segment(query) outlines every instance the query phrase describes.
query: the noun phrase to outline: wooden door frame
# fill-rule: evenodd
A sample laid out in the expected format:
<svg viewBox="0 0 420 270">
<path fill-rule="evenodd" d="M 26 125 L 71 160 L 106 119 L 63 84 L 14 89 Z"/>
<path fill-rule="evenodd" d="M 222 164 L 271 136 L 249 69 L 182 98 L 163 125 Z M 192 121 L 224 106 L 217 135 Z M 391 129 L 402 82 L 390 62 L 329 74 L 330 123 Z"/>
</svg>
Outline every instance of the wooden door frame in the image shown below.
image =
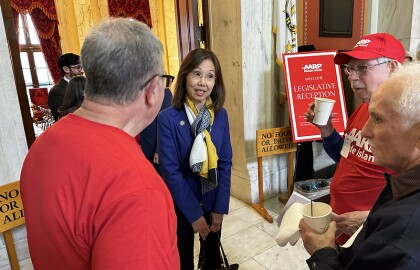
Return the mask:
<svg viewBox="0 0 420 270">
<path fill-rule="evenodd" d="M 180 63 L 191 50 L 195 49 L 200 47 L 200 43 L 201 29 L 199 24 L 198 11 L 198 0 L 174 0 L 175 8 L 176 21 L 177 25 L 176 25 L 178 41 L 178 49 L 179 59 Z M 210 0 L 202 0 L 202 7 L 203 21 L 205 41 L 205 48 L 208 48 L 209 41 L 210 37 L 209 30 L 207 26 L 209 25 L 208 2 Z"/>
<path fill-rule="evenodd" d="M 6 34 L 6 38 L 8 43 L 10 54 L 10 58 L 12 66 L 19 104 L 25 133 L 28 149 L 29 149 L 32 144 L 35 140 L 35 134 L 33 126 L 33 120 L 31 114 L 22 68 L 20 57 L 19 45 L 18 38 L 16 34 L 14 24 L 11 6 L 9 0 L 0 0 L 0 5 L 2 13 L 5 29 Z"/>
</svg>

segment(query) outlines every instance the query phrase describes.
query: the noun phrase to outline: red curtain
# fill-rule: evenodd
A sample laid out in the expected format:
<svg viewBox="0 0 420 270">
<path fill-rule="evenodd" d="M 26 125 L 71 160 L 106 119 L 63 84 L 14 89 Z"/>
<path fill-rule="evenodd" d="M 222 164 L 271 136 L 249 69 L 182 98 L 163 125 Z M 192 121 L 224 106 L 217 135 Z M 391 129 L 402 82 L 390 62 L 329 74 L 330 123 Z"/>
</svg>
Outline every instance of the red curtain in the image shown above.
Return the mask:
<svg viewBox="0 0 420 270">
<path fill-rule="evenodd" d="M 17 12 L 23 15 L 29 12 L 33 22 L 39 38 L 42 51 L 50 71 L 52 78 L 56 84 L 62 76 L 62 74 L 58 65 L 58 59 L 62 52 L 60 45 L 60 38 L 58 30 L 58 24 L 57 13 L 55 7 L 54 0 L 11 0 L 11 7 Z"/>
<path fill-rule="evenodd" d="M 148 0 L 108 0 L 109 14 L 112 17 L 130 17 L 138 20 L 147 24 L 151 29 L 152 25 L 151 20 L 150 9 Z"/>
</svg>

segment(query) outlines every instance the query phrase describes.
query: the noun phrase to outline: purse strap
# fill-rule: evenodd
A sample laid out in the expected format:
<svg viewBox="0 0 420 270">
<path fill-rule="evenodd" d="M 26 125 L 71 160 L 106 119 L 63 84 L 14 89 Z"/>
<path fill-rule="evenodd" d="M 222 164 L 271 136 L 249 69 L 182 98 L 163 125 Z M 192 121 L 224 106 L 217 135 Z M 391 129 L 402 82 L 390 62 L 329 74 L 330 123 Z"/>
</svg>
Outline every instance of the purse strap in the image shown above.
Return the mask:
<svg viewBox="0 0 420 270">
<path fill-rule="evenodd" d="M 221 253 L 221 257 L 222 263 L 224 267 L 223 269 L 235 270 L 239 269 L 239 264 L 234 264 L 230 265 L 228 261 L 223 248 L 221 243 L 220 238 L 218 238 L 219 242 L 220 251 Z"/>
<path fill-rule="evenodd" d="M 223 248 L 219 237 L 218 238 L 218 242 L 220 251 L 220 255 L 222 262 L 222 263 L 225 267 L 227 269 L 229 268 L 229 264 Z"/>
<path fill-rule="evenodd" d="M 218 240 L 219 251 L 221 263 L 221 268 L 219 269 L 230 269 L 235 270 L 239 268 L 238 264 L 229 265 L 229 263 L 226 255 L 223 248 L 223 247 L 221 243 L 220 236 L 219 234 L 217 238 Z M 200 250 L 198 264 L 198 270 L 203 269 L 205 270 L 205 259 L 206 261 L 205 254 L 204 250 L 205 248 L 203 243 L 204 241 L 200 238 L 199 237 L 200 245 Z"/>
</svg>

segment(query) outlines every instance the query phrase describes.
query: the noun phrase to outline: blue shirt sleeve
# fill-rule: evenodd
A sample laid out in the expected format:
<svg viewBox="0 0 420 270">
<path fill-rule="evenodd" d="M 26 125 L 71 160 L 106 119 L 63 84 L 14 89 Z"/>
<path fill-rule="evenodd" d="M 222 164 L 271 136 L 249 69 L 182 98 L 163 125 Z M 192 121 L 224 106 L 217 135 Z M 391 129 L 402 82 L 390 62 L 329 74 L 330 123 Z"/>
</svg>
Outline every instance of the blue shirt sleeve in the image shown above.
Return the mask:
<svg viewBox="0 0 420 270">
<path fill-rule="evenodd" d="M 327 137 L 323 138 L 323 145 L 324 149 L 329 156 L 337 163 L 340 161 L 341 155 L 340 153 L 343 146 L 344 140 L 338 132 L 334 129 L 333 133 Z"/>
</svg>

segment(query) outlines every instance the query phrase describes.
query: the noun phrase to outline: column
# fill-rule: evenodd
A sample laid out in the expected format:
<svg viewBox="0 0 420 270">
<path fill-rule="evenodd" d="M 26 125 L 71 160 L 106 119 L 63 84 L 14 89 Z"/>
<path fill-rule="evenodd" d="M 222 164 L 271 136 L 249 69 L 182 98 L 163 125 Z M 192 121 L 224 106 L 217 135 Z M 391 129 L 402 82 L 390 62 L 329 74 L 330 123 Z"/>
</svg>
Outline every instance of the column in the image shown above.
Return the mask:
<svg viewBox="0 0 420 270">
<path fill-rule="evenodd" d="M 26 154 L 28 150 L 20 111 L 11 63 L 9 55 L 9 50 L 6 42 L 0 42 L 0 55 L 2 71 L 0 74 L 0 92 L 2 96 L 0 99 L 1 116 L 0 133 L 0 185 L 19 180 L 21 167 Z M 18 256 L 23 259 L 22 266 L 25 264 L 30 264 L 25 225 L 13 230 L 16 249 Z M 4 243 L 3 237 L 0 238 L 0 268 L 8 264 L 7 254 Z M 6 41 L 6 31 L 2 13 L 0 11 L 0 40 Z"/>
</svg>

